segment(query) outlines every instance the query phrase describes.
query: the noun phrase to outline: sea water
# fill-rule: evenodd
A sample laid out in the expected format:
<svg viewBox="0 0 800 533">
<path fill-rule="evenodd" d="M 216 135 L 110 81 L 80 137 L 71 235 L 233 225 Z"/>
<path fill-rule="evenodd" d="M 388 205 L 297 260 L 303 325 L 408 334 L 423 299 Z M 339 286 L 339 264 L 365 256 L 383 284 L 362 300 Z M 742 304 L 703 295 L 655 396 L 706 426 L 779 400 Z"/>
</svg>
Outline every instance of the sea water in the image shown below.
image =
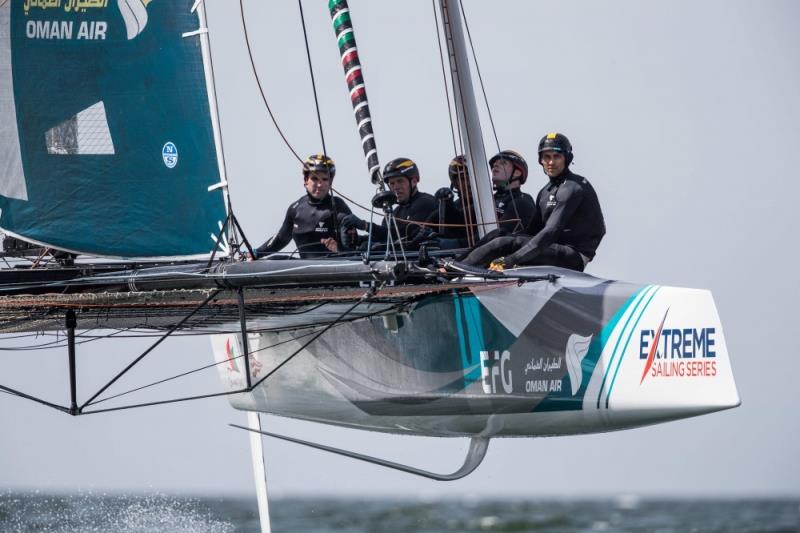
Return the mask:
<svg viewBox="0 0 800 533">
<path fill-rule="evenodd" d="M 627 496 L 605 500 L 507 500 L 451 499 L 435 501 L 394 500 L 390 499 L 276 498 L 271 501 L 272 531 L 317 533 L 340 532 L 574 532 L 601 531 L 660 532 L 800 532 L 800 499 L 736 499 L 714 500 L 643 499 Z M 165 496 L 133 496 L 89 494 L 63 495 L 6 492 L 0 494 L 0 532 L 117 532 L 121 533 L 178 532 L 260 532 L 255 499 L 231 497 L 209 498 Z"/>
</svg>

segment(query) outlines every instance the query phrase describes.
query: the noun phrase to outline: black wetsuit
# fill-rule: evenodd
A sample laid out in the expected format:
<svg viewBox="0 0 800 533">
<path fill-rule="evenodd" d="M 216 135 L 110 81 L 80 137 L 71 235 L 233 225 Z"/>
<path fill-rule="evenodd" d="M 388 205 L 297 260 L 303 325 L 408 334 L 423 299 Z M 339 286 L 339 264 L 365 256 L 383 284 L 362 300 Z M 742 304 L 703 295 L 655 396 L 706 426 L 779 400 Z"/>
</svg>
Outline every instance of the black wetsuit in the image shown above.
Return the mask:
<svg viewBox="0 0 800 533">
<path fill-rule="evenodd" d="M 339 243 L 338 226 L 335 222 L 336 217 L 351 213 L 350 209 L 342 199 L 328 195 L 321 200 L 315 200 L 310 195 L 306 194 L 289 207 L 282 225 L 278 233 L 255 250 L 259 256 L 279 251 L 293 239 L 301 258 L 311 258 L 329 254 L 331 252 L 319 241 L 333 236 Z"/>
<path fill-rule="evenodd" d="M 494 200 L 497 217 L 498 225 L 503 234 L 509 234 L 522 232 L 531 222 L 537 213 L 537 209 L 536 204 L 533 199 L 529 194 L 523 192 L 518 188 L 511 189 L 499 190 L 494 194 Z"/>
<path fill-rule="evenodd" d="M 466 206 L 468 210 L 468 217 L 466 216 L 465 205 L 461 198 L 443 198 L 437 201 L 437 209 L 428 221 L 434 224 L 444 223 L 444 227 L 432 226 L 443 248 L 465 248 L 470 246 L 470 242 L 474 243 L 478 241 L 477 221 L 474 209 L 470 201 Z"/>
<path fill-rule="evenodd" d="M 408 222 L 430 222 L 433 213 L 438 212 L 438 202 L 432 195 L 422 192 L 414 191 L 406 203 L 396 205 L 393 209 L 393 213 L 401 239 L 404 244 L 414 242 L 423 226 Z M 388 235 L 387 222 L 385 218 L 380 226 L 374 226 L 373 233 L 373 240 L 386 242 Z M 393 237 L 396 237 L 394 226 L 392 232 Z"/>
<path fill-rule="evenodd" d="M 605 223 L 596 192 L 586 178 L 566 170 L 560 176 L 553 178 L 542 188 L 537 196 L 538 211 L 523 235 L 499 237 L 472 251 L 463 262 L 475 265 L 487 265 L 493 260 L 504 255 L 506 265 L 526 265 L 545 264 L 564 267 L 582 271 L 588 261 L 594 258 L 596 250 L 605 232 Z"/>
</svg>

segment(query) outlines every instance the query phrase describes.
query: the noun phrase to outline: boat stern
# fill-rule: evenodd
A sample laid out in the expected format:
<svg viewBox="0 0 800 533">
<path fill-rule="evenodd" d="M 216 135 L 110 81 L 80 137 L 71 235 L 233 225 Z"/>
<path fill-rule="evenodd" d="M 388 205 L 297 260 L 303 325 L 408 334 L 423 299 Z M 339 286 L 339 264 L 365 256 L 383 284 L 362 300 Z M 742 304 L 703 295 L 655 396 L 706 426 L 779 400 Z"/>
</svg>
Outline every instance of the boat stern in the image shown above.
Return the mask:
<svg viewBox="0 0 800 533">
<path fill-rule="evenodd" d="M 618 429 L 690 417 L 736 407 L 741 403 L 735 382 L 724 333 L 712 295 L 706 290 L 653 286 L 648 286 L 638 293 L 621 317 L 604 348 L 599 367 L 587 389 L 583 407 L 585 411 L 597 410 L 609 429 Z"/>
</svg>

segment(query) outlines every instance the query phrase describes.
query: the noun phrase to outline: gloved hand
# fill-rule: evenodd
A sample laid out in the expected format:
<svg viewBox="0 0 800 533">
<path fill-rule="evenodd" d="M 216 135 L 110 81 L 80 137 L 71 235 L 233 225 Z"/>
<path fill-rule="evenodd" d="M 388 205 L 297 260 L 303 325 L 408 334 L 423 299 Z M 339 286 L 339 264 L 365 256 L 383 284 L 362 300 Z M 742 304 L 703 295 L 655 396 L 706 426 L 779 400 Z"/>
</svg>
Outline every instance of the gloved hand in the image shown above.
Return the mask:
<svg viewBox="0 0 800 533">
<path fill-rule="evenodd" d="M 500 257 L 492 261 L 488 268 L 489 270 L 499 272 L 503 272 L 507 265 L 506 261 L 504 257 Z"/>
<path fill-rule="evenodd" d="M 434 236 L 419 243 L 420 244 L 420 248 L 424 247 L 428 249 L 434 249 L 438 250 L 442 248 L 439 237 Z"/>
<path fill-rule="evenodd" d="M 438 247 L 443 250 L 448 250 L 457 249 L 461 248 L 461 244 L 458 239 L 450 238 L 438 237 L 440 238 L 436 239 L 438 243 Z"/>
<path fill-rule="evenodd" d="M 436 191 L 434 196 L 438 201 L 443 199 L 448 200 L 454 197 L 453 191 L 448 187 L 442 187 Z"/>
<path fill-rule="evenodd" d="M 421 242 L 429 240 L 435 237 L 435 232 L 429 227 L 420 227 L 418 232 L 410 242 L 410 244 L 414 244 L 417 245 Z"/>
<path fill-rule="evenodd" d="M 343 250 L 352 250 L 357 248 L 358 246 L 359 237 L 355 227 L 348 228 L 341 224 L 339 231 L 339 235 Z"/>
<path fill-rule="evenodd" d="M 353 214 L 347 214 L 341 218 L 340 226 L 344 229 L 357 229 L 361 230 L 366 231 L 367 227 L 367 222 L 359 218 Z"/>
</svg>

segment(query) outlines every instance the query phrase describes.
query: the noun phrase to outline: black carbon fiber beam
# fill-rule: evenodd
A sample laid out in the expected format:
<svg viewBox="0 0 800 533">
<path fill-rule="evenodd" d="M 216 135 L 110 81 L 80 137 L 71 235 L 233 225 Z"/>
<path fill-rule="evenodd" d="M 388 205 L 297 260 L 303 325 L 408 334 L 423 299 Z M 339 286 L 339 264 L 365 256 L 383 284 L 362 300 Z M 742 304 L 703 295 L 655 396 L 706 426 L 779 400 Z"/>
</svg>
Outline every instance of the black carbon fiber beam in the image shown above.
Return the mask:
<svg viewBox="0 0 800 533">
<path fill-rule="evenodd" d="M 69 413 L 74 416 L 81 414 L 77 404 L 77 390 L 75 340 L 75 329 L 77 325 L 77 321 L 74 309 L 68 309 L 66 313 L 66 318 L 65 323 L 67 331 L 68 351 L 69 376 L 70 388 L 70 404 Z"/>
</svg>

